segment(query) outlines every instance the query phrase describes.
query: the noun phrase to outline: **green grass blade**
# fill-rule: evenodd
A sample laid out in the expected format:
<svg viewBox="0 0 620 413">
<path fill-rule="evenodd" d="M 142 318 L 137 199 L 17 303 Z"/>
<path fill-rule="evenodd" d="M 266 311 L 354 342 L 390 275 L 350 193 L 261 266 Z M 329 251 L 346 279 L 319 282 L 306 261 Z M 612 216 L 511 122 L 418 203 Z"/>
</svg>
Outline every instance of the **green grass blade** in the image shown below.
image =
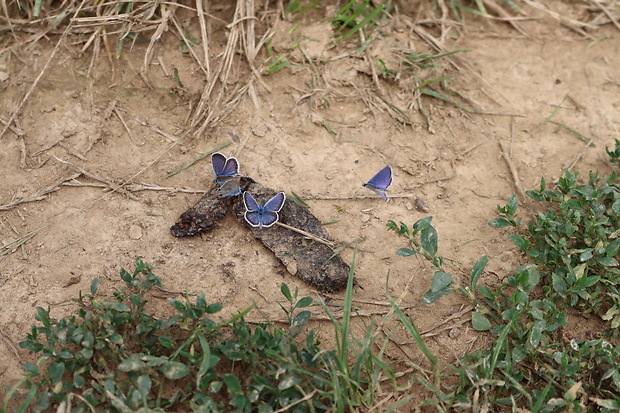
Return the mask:
<svg viewBox="0 0 620 413">
<path fill-rule="evenodd" d="M 287 194 L 287 199 L 289 199 L 291 200 L 300 206 L 306 208 L 310 208 L 310 207 L 299 195 L 292 191 L 291 192 L 292 196 L 288 196 Z"/>
<path fill-rule="evenodd" d="M 352 300 L 354 280 L 354 273 L 356 261 L 357 245 L 355 246 L 352 262 L 350 269 L 344 300 L 342 321 L 340 331 L 342 339 L 343 339 L 341 352 L 340 352 L 339 356 L 342 367 L 347 366 L 347 374 L 348 372 L 348 361 L 349 341 L 348 337 L 349 331 L 349 326 L 351 315 Z"/>
<path fill-rule="evenodd" d="M 338 33 L 348 26 L 351 22 L 355 21 L 355 18 L 368 6 L 369 0 L 364 0 L 364 2 L 357 7 L 354 11 L 352 15 L 347 18 L 342 19 L 340 22 L 340 26 L 336 33 Z M 355 3 L 355 0 L 350 0 L 349 3 L 344 6 L 337 14 L 336 20 L 340 19 L 340 16 L 345 16 L 348 11 L 352 8 Z"/>
<path fill-rule="evenodd" d="M 375 9 L 359 23 L 357 24 L 341 37 L 335 40 L 334 42 L 341 41 L 349 37 L 358 31 L 368 23 L 374 19 L 379 13 L 383 11 L 384 7 L 383 4 Z"/>
<path fill-rule="evenodd" d="M 568 96 L 568 92 L 563 98 L 559 105 L 557 105 L 550 115 L 544 120 L 547 122 L 551 121 L 551 120 L 560 109 L 560 108 L 563 103 L 567 98 Z"/>
<path fill-rule="evenodd" d="M 487 377 L 492 377 L 492 373 L 495 368 L 497 364 L 497 360 L 502 352 L 504 345 L 508 346 L 507 340 L 507 334 L 513 329 L 513 325 L 516 321 L 515 319 L 511 319 L 498 336 L 496 342 L 494 343 L 491 355 L 489 370 L 487 373 Z M 505 352 L 509 353 L 508 348 Z"/>
<path fill-rule="evenodd" d="M 455 101 L 447 97 L 442 94 L 431 89 L 422 88 L 420 91 L 422 94 L 440 99 L 445 101 L 451 103 L 461 109 L 468 112 L 475 112 L 472 110 L 467 108 Z"/>
<path fill-rule="evenodd" d="M 583 135 L 577 131 L 566 125 L 553 121 L 550 120 L 549 122 L 556 125 L 561 127 L 568 131 L 580 139 L 587 143 L 589 143 L 593 140 Z"/>
<path fill-rule="evenodd" d="M 190 167 L 195 163 L 212 154 L 228 146 L 228 145 L 232 142 L 228 141 L 220 145 L 214 149 L 201 155 L 193 160 L 187 164 L 164 176 L 164 179 L 166 179 L 177 174 Z"/>
<path fill-rule="evenodd" d="M 426 345 L 417 328 L 410 318 L 405 315 L 392 298 L 388 290 L 386 280 L 386 296 L 392 308 L 399 318 L 405 328 L 422 352 L 434 367 L 435 381 L 435 387 L 439 388 L 441 376 L 439 363 L 434 355 Z"/>
</svg>

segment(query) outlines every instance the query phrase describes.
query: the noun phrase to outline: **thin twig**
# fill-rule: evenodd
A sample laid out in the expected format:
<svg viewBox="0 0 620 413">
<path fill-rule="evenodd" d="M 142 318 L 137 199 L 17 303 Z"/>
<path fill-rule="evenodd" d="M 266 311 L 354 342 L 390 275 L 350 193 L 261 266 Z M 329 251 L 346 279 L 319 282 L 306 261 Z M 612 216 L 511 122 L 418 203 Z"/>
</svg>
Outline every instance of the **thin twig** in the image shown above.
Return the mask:
<svg viewBox="0 0 620 413">
<path fill-rule="evenodd" d="M 308 196 L 304 195 L 302 199 L 321 200 L 340 200 L 363 199 L 381 199 L 374 195 L 354 195 L 340 196 L 320 195 Z M 416 196 L 412 194 L 394 194 L 389 196 L 389 198 L 413 198 Z"/>
<path fill-rule="evenodd" d="M 0 328 L 0 336 L 5 343 L 10 349 L 14 354 L 21 364 L 25 364 L 26 362 L 22 359 L 13 343 L 12 342 L 7 334 L 3 331 L 1 327 Z"/>
<path fill-rule="evenodd" d="M 288 225 L 281 222 L 276 222 L 276 224 L 284 228 L 291 230 L 307 237 L 323 244 L 333 249 L 334 248 L 336 247 L 336 243 L 332 241 L 322 238 L 305 231 Z"/>
<path fill-rule="evenodd" d="M 15 126 L 10 125 L 10 123 L 5 120 L 1 118 L 0 119 L 0 123 L 4 124 L 5 126 L 8 125 L 9 125 L 9 127 L 16 135 L 21 136 L 25 135 L 25 132 L 19 128 L 18 128 Z"/>
<path fill-rule="evenodd" d="M 564 167 L 564 170 L 569 170 L 569 171 L 576 165 L 578 161 L 582 159 L 586 152 L 589 146 L 590 146 L 594 143 L 594 139 L 590 139 L 586 144 L 574 158 L 568 166 Z"/>
<path fill-rule="evenodd" d="M 527 197 L 521 185 L 517 170 L 514 166 L 512 162 L 510 157 L 508 156 L 508 152 L 501 141 L 498 141 L 501 151 L 502 156 L 506 162 L 508 166 L 513 179 L 514 184 L 523 202 L 527 203 Z"/>
<path fill-rule="evenodd" d="M 599 0 L 593 0 L 594 2 L 604 13 L 619 30 L 620 30 L 620 25 L 617 20 L 616 20 L 608 9 L 599 2 Z"/>
<path fill-rule="evenodd" d="M 176 143 L 180 140 L 176 137 L 166 132 L 151 124 L 146 121 L 144 121 L 140 123 L 140 125 L 145 126 L 151 129 L 157 133 Z"/>
<path fill-rule="evenodd" d="M 139 183 L 127 185 L 123 188 L 129 191 L 134 192 L 150 190 L 157 191 L 168 191 L 174 193 L 196 193 L 200 194 L 209 192 L 206 190 L 191 189 L 187 189 L 172 187 L 162 187 L 158 185 L 146 183 Z M 60 186 L 81 187 L 86 187 L 109 188 L 109 185 L 102 183 L 87 183 L 75 180 L 77 181 L 71 182 L 65 182 Z"/>
<path fill-rule="evenodd" d="M 141 144 L 136 142 L 133 137 L 133 135 L 131 131 L 124 120 L 117 106 L 114 107 L 114 112 L 119 119 L 126 131 L 129 137 L 133 144 L 137 146 L 141 146 L 145 144 L 145 142 L 141 143 Z"/>
<path fill-rule="evenodd" d="M 75 148 L 63 141 L 61 141 L 57 144 L 60 146 L 64 149 L 70 154 L 76 157 L 81 160 L 86 161 L 88 161 L 88 159 L 77 151 Z"/>
<path fill-rule="evenodd" d="M 34 194 L 28 197 L 17 200 L 5 205 L 0 205 L 0 211 L 10 210 L 18 205 L 25 203 L 37 201 L 44 199 L 46 195 L 57 190 L 64 182 L 69 181 L 78 177 L 82 173 L 76 172 L 70 175 L 59 179 L 50 185 L 46 187 L 42 188 Z"/>
<path fill-rule="evenodd" d="M 87 177 L 106 184 L 108 188 L 113 191 L 117 191 L 128 197 L 133 200 L 137 200 L 140 199 L 133 194 L 125 190 L 123 186 L 115 184 L 111 179 L 108 179 L 91 172 L 77 165 L 59 158 L 53 156 L 56 160 L 60 162 L 68 165 Z"/>
<path fill-rule="evenodd" d="M 509 116 L 526 117 L 527 115 L 519 113 L 505 112 L 487 111 L 482 111 L 478 110 L 473 113 L 486 115 L 501 116 Z"/>
</svg>

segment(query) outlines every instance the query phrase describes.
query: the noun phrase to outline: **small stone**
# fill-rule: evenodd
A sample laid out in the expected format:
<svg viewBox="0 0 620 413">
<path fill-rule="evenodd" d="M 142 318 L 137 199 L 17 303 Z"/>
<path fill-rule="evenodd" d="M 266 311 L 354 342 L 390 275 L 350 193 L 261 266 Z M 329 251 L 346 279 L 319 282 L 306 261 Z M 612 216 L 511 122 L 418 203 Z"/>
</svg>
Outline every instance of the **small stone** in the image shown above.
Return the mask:
<svg viewBox="0 0 620 413">
<path fill-rule="evenodd" d="M 297 264 L 295 261 L 291 261 L 286 267 L 290 274 L 295 275 L 297 272 Z"/>
<path fill-rule="evenodd" d="M 137 240 L 141 238 L 142 236 L 142 230 L 140 226 L 136 225 L 131 225 L 129 229 L 129 238 L 135 240 Z"/>
<path fill-rule="evenodd" d="M 429 211 L 429 207 L 428 206 L 424 200 L 420 198 L 416 198 L 414 202 L 415 204 L 416 209 L 421 212 L 427 212 Z"/>
<path fill-rule="evenodd" d="M 264 137 L 268 133 L 270 128 L 267 125 L 263 124 L 258 124 L 260 125 L 255 125 L 252 129 L 252 133 L 258 137 Z"/>
<path fill-rule="evenodd" d="M 82 275 L 81 274 L 75 275 L 72 271 L 70 274 L 72 275 L 69 279 L 64 282 L 62 286 L 64 288 L 66 288 L 73 285 L 78 284 L 81 280 Z"/>
</svg>

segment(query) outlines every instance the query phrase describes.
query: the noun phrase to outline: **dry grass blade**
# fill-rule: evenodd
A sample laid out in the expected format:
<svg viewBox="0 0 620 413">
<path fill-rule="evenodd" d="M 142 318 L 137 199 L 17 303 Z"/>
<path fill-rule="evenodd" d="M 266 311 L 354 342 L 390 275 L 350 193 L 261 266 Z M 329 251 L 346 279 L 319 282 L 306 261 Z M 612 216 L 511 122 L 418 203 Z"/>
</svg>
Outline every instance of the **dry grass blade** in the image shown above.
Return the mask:
<svg viewBox="0 0 620 413">
<path fill-rule="evenodd" d="M 168 29 L 168 21 L 173 15 L 172 11 L 164 7 L 162 12 L 162 16 L 161 21 L 157 28 L 151 37 L 149 44 L 145 53 L 144 60 L 144 75 L 148 80 L 148 68 L 150 64 L 153 54 L 154 46 L 155 42 L 159 40 L 164 32 Z"/>
<path fill-rule="evenodd" d="M 59 179 L 50 185 L 39 190 L 34 194 L 25 198 L 18 199 L 11 202 L 5 205 L 0 205 L 0 211 L 4 211 L 12 209 L 20 204 L 42 200 L 46 198 L 46 195 L 57 190 L 62 184 L 66 182 L 74 179 L 81 175 L 81 172 L 76 172 L 65 177 Z"/>
<path fill-rule="evenodd" d="M 38 233 L 40 229 L 35 230 L 20 238 L 2 247 L 0 251 L 0 257 L 14 252 L 23 245 L 31 239 Z"/>
<path fill-rule="evenodd" d="M 618 23 L 618 21 L 617 16 L 613 16 L 611 12 L 608 8 L 601 4 L 602 3 L 598 0 L 592 0 L 595 5 L 606 15 L 618 30 L 620 30 L 620 23 Z M 618 6 L 615 6 L 617 10 L 618 10 Z M 611 5 L 614 6 L 615 2 Z"/>
<path fill-rule="evenodd" d="M 72 29 L 73 20 L 72 19 L 57 42 L 43 68 L 40 72 L 11 116 L 0 133 L 0 139 L 1 139 L 19 114 L 23 106 L 30 96 L 49 67 L 52 61 L 66 37 Z M 76 10 L 73 17 L 76 18 L 79 14 L 86 1 L 87 0 L 82 0 L 79 6 Z"/>
<path fill-rule="evenodd" d="M 20 355 L 15 346 L 8 335 L 0 328 L 0 337 L 5 344 L 13 353 L 22 365 L 26 363 L 26 362 Z"/>
<path fill-rule="evenodd" d="M 465 76 L 473 75 L 487 86 L 491 90 L 507 102 L 510 101 L 503 94 L 496 89 L 481 75 L 468 63 L 455 54 L 447 54 L 449 52 L 439 40 L 434 37 L 421 27 L 410 20 L 406 20 L 407 24 L 414 33 L 435 51 L 442 54 L 446 54 L 445 58 L 449 60 L 453 67 Z M 497 104 L 499 104 L 484 88 L 480 88 L 484 93 Z"/>
<path fill-rule="evenodd" d="M 70 162 L 61 159 L 54 156 L 56 160 L 62 163 L 70 166 L 74 169 L 79 172 L 78 176 L 83 175 L 94 180 L 101 182 L 107 185 L 108 188 L 114 192 L 118 192 L 128 197 L 133 200 L 139 200 L 136 196 L 129 192 L 124 189 L 124 185 L 118 185 L 114 183 L 112 179 L 103 177 L 97 174 L 92 173 L 81 167 Z M 60 186 L 62 182 L 57 185 Z"/>
<path fill-rule="evenodd" d="M 195 60 L 203 72 L 204 74 L 208 76 L 208 71 L 203 65 L 203 63 L 194 50 L 191 46 L 192 43 L 190 39 L 188 39 L 176 17 L 172 17 L 171 21 L 172 21 L 179 34 L 183 40 L 184 44 L 187 45 L 187 49 L 191 55 Z"/>
<path fill-rule="evenodd" d="M 123 188 L 128 191 L 135 192 L 152 190 L 150 191 L 165 191 L 173 193 L 182 193 L 203 194 L 208 192 L 208 190 L 189 189 L 174 187 L 163 187 L 155 184 L 145 183 L 138 183 L 126 185 Z M 61 186 L 78 187 L 86 187 L 109 188 L 109 185 L 101 183 L 87 183 L 76 180 L 64 182 Z"/>
<path fill-rule="evenodd" d="M 545 6 L 541 4 L 536 1 L 530 0 L 523 0 L 523 2 L 534 8 L 543 12 L 547 14 L 560 22 L 560 23 L 584 37 L 589 39 L 594 40 L 595 38 L 583 29 L 595 29 L 596 26 L 576 20 L 569 18 L 551 10 Z"/>
<path fill-rule="evenodd" d="M 219 59 L 220 63 L 215 70 L 211 72 L 191 121 L 192 128 L 196 128 L 195 135 L 200 135 L 209 127 L 213 126 L 233 110 L 239 102 L 242 95 L 249 91 L 253 91 L 252 85 L 254 78 L 246 79 L 242 85 L 236 85 L 236 89 L 231 93 L 227 86 L 230 78 L 234 60 L 240 46 L 244 49 L 246 60 L 255 76 L 259 76 L 253 65 L 256 52 L 256 47 L 254 31 L 254 22 L 256 18 L 254 14 L 254 0 L 249 0 L 237 1 L 232 23 L 226 27 L 230 30 L 225 50 Z M 220 89 L 215 93 L 217 84 Z"/>
<path fill-rule="evenodd" d="M 14 126 L 10 125 L 10 123 L 5 120 L 1 118 L 0 119 L 0 123 L 1 123 L 6 126 L 8 125 L 8 126 L 16 135 L 21 136 L 25 135 L 25 132 L 19 128 L 18 128 Z"/>
<path fill-rule="evenodd" d="M 276 224 L 283 227 L 284 228 L 291 230 L 311 239 L 323 244 L 333 249 L 336 247 L 336 244 L 332 241 L 319 237 L 308 232 L 288 225 L 281 222 L 276 222 Z"/>
<path fill-rule="evenodd" d="M 513 164 L 508 152 L 501 141 L 497 141 L 501 150 L 501 154 L 508 166 L 515 186 L 523 203 L 530 209 L 529 205 L 528 198 L 520 182 L 520 179 L 516 168 Z"/>
<path fill-rule="evenodd" d="M 206 70 L 206 74 L 207 80 L 210 76 L 210 68 L 209 45 L 207 31 L 207 24 L 205 20 L 204 15 L 203 0 L 196 0 L 197 15 L 198 15 L 201 33 L 201 36 L 203 48 L 204 68 Z M 205 1 L 206 5 L 208 6 L 208 1 Z"/>
<path fill-rule="evenodd" d="M 520 32 L 521 34 L 527 38 L 531 38 L 532 37 L 514 21 L 511 16 L 502 6 L 498 5 L 495 1 L 489 0 L 483 0 L 485 6 L 491 10 L 496 13 L 512 26 L 516 30 Z"/>
</svg>

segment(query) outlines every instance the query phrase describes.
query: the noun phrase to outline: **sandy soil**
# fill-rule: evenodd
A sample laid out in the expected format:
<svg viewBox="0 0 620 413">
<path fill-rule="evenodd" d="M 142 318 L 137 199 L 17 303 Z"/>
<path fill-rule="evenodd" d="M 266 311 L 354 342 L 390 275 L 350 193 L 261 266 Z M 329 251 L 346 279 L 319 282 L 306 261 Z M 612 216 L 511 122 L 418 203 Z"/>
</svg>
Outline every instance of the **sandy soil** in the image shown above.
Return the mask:
<svg viewBox="0 0 620 413">
<path fill-rule="evenodd" d="M 16 346 L 33 324 L 36 306 L 51 307 L 54 317 L 66 316 L 76 309 L 70 298 L 87 289 L 93 278 L 100 277 L 103 295 L 119 287 L 119 268 L 132 269 L 137 256 L 154 265 L 167 290 L 193 295 L 204 290 L 209 301 L 224 303 L 224 315 L 257 303 L 263 313 L 252 313 L 251 318 L 281 318 L 279 285 L 284 282 L 305 296 L 316 293 L 288 271 L 230 215 L 211 234 L 190 238 L 175 238 L 168 231 L 179 215 L 198 200 L 212 179 L 209 156 L 167 180 L 163 176 L 223 143 L 232 142 L 221 152 L 239 159 L 242 171 L 271 187 L 306 197 L 313 213 L 323 222 L 338 221 L 326 228 L 339 244 L 361 239 L 355 271 L 359 285 L 354 294 L 357 306 L 379 317 L 386 312 L 385 285 L 394 298 L 406 292 L 403 305 L 421 330 L 430 330 L 428 344 L 443 361 L 450 362 L 493 338 L 471 331 L 468 311 L 449 319 L 466 302 L 456 293 L 429 307 L 418 302 L 429 286 L 432 273 L 424 261 L 396 256 L 405 241 L 386 231 L 387 220 L 411 223 L 430 215 L 439 233 L 440 252 L 456 279 L 465 281 L 474 262 L 483 254 L 491 258 L 481 282 L 495 286 L 524 261 L 503 233 L 486 225 L 517 188 L 498 144 L 504 145 L 525 189 L 536 187 L 542 175 L 552 182 L 568 167 L 586 177 L 589 170 L 611 171 L 604 149 L 619 137 L 620 33 L 609 24 L 591 32 L 592 37 L 607 36 L 596 44 L 546 16 L 531 10 L 537 19 L 520 22 L 530 39 L 501 22 L 471 20 L 451 39 L 450 50 L 471 50 L 458 54 L 470 66 L 445 72 L 457 74 L 450 85 L 487 113 L 473 114 L 436 99 L 422 98 L 431 123 L 415 107 L 410 74 L 396 82 L 380 80 L 378 90 L 366 59 L 345 57 L 311 68 L 301 54 L 290 57 L 295 65 L 262 78 L 270 90 L 258 84 L 255 102 L 246 95 L 230 115 L 198 137 L 187 133 L 187 120 L 204 86 L 204 77 L 193 60 L 179 50 L 178 39 L 166 34 L 155 49 L 147 86 L 140 72 L 146 45 L 137 44 L 112 63 L 102 55 L 87 77 L 87 65 L 78 52 L 82 45 L 62 47 L 16 119 L 23 134 L 7 131 L 0 147 L 0 239 L 5 246 L 34 230 L 37 234 L 12 253 L 0 256 L 0 383 L 9 385 L 20 378 L 21 363 L 34 358 Z M 43 67 L 58 38 L 51 37 L 1 59 L 0 118 L 7 120 Z M 399 49 L 428 50 L 407 24 L 395 18 L 367 52 L 405 74 L 395 52 Z M 307 36 L 302 43 L 310 58 L 340 56 L 345 45 L 331 46 L 331 27 L 309 13 L 295 35 Z M 395 174 L 390 193 L 395 195 L 387 204 L 360 186 L 388 163 Z M 272 45 L 277 52 L 291 44 L 290 23 L 279 23 Z M 391 358 L 423 360 L 404 342 L 388 351 Z M 559 106 L 553 119 L 594 140 L 590 146 L 559 126 L 544 121 Z M 414 123 L 405 125 L 394 111 L 373 96 L 371 89 L 405 112 Z M 163 314 L 169 306 L 164 295 L 153 298 L 155 314 Z M 231 83 L 250 75 L 242 64 L 233 65 Z M 428 212 L 419 211 L 413 203 L 416 196 L 427 202 Z M 350 264 L 354 252 L 349 247 L 340 254 Z M 176 67 L 184 89 L 173 80 L 172 69 Z M 324 345 L 330 345 L 328 330 L 322 327 Z M 101 187 L 129 185 L 112 193 Z M 598 324 L 581 324 L 583 335 Z M 197 21 L 187 20 L 192 31 Z"/>
</svg>

